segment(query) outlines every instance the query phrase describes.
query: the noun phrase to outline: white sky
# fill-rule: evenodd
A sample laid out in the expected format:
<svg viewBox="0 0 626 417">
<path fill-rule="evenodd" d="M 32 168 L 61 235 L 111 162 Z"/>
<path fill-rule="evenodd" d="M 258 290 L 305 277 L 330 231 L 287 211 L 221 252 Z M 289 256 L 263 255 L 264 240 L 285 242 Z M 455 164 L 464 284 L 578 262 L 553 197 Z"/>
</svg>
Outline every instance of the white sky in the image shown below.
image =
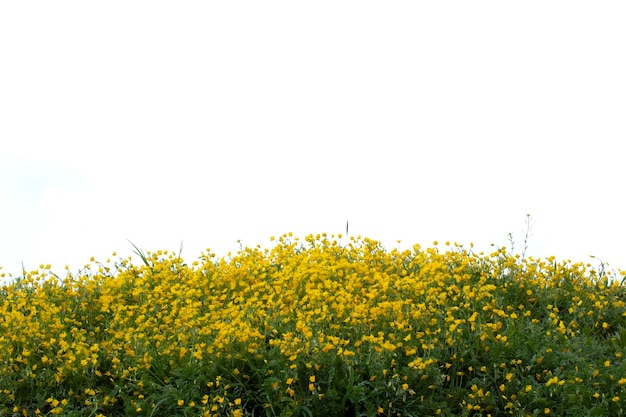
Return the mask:
<svg viewBox="0 0 626 417">
<path fill-rule="evenodd" d="M 381 240 L 387 248 L 400 247 L 450 240 L 491 252 L 489 244 L 508 245 L 507 234 L 512 231 L 521 250 L 527 212 L 534 220 L 528 255 L 598 263 L 587 256 L 593 253 L 616 269 L 626 269 L 626 222 L 623 216 L 626 95 L 626 4 L 622 1 L 486 1 L 464 2 L 281 1 L 176 2 L 127 0 L 99 2 L 71 1 L 0 2 L 0 271 L 19 275 L 23 261 L 28 271 L 49 262 L 55 272 L 83 267 L 92 255 L 102 262 L 115 251 L 123 258 L 133 253 L 127 238 L 144 250 L 178 250 L 183 241 L 183 258 L 191 262 L 208 247 L 220 257 L 243 246 L 270 245 L 270 235 L 344 232 L 347 219 L 351 234 Z"/>
</svg>

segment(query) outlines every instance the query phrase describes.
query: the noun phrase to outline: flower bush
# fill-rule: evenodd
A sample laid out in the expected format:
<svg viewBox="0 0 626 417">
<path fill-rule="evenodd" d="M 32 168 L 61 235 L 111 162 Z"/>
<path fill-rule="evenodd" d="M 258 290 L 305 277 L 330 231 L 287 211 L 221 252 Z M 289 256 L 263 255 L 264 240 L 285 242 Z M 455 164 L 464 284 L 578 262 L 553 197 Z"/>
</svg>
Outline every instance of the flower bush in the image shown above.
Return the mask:
<svg viewBox="0 0 626 417">
<path fill-rule="evenodd" d="M 341 236 L 311 235 L 301 240 L 288 234 L 276 239 L 274 248 L 242 248 L 236 255 L 219 258 L 207 251 L 191 266 L 169 252 L 139 253 L 139 263 L 129 258 L 102 264 L 93 261 L 80 272 L 60 278 L 44 265 L 0 289 L 0 416 L 64 415 L 69 416 L 498 416 L 562 416 L 623 415 L 626 404 L 626 290 L 618 278 L 580 263 L 519 257 L 501 248 L 490 254 L 475 253 L 457 244 L 386 251 L 378 241 L 357 237 L 342 245 Z"/>
</svg>

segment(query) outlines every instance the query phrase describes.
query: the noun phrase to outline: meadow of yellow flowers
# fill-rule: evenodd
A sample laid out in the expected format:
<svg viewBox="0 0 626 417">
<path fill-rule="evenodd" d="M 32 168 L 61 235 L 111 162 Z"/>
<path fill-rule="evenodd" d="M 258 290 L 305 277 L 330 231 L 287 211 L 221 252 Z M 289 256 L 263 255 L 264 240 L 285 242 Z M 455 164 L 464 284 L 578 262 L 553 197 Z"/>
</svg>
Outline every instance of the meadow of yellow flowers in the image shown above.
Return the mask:
<svg viewBox="0 0 626 417">
<path fill-rule="evenodd" d="M 619 278 L 582 264 L 509 255 L 503 247 L 490 254 L 475 253 L 457 244 L 386 251 L 378 241 L 357 237 L 342 245 L 340 236 L 312 235 L 299 239 L 287 234 L 275 240 L 272 249 L 242 248 L 237 254 L 219 259 L 208 251 L 190 266 L 169 252 L 141 253 L 136 262 L 129 258 L 103 264 L 92 262 L 81 271 L 60 277 L 44 266 L 0 288 L 0 416 L 432 416 L 594 416 L 623 416 L 626 404 L 626 291 Z"/>
</svg>

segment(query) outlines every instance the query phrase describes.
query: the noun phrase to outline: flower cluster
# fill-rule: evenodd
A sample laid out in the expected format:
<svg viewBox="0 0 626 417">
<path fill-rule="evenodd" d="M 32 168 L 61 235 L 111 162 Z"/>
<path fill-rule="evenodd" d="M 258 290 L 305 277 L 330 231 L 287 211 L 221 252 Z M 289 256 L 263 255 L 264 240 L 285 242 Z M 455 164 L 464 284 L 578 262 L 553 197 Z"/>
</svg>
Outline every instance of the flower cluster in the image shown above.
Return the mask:
<svg viewBox="0 0 626 417">
<path fill-rule="evenodd" d="M 474 253 L 459 245 L 386 251 L 378 241 L 357 237 L 342 245 L 341 236 L 311 235 L 301 240 L 288 234 L 276 239 L 273 249 L 247 248 L 221 259 L 208 252 L 189 266 L 171 252 L 139 253 L 142 262 L 133 264 L 131 258 L 101 264 L 92 261 L 79 273 L 60 278 L 44 265 L 0 289 L 0 415 L 51 415 L 118 416 L 127 415 L 235 416 L 322 415 L 330 416 L 513 415 L 623 415 L 626 403 L 626 290 L 617 279 L 583 264 L 512 256 L 501 248 L 490 254 Z"/>
</svg>

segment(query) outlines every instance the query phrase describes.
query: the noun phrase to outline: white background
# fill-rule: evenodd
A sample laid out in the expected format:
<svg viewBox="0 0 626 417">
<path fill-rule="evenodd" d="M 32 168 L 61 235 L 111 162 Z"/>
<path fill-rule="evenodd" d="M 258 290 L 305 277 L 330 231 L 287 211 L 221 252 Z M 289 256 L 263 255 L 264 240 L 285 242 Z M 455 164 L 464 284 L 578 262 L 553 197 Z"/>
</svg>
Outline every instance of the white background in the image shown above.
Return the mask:
<svg viewBox="0 0 626 417">
<path fill-rule="evenodd" d="M 51 263 L 53 271 L 81 268 L 93 256 L 103 262 L 115 251 L 123 258 L 133 253 L 128 239 L 144 250 L 178 250 L 182 241 L 184 260 L 192 261 L 208 248 L 220 257 L 243 246 L 272 245 L 268 238 L 290 232 L 302 238 L 310 233 L 343 233 L 348 219 L 351 233 L 379 240 L 389 249 L 448 240 L 492 252 L 490 244 L 507 245 L 510 231 L 516 239 L 516 252 L 522 250 L 526 213 L 534 220 L 528 255 L 597 263 L 591 253 L 618 270 L 626 268 L 624 204 L 624 142 L 626 138 L 626 7 L 622 1 L 429 2 L 413 1 L 282 1 L 246 2 L 81 1 L 23 2 L 0 4 L 0 271 L 14 275 Z"/>
</svg>

